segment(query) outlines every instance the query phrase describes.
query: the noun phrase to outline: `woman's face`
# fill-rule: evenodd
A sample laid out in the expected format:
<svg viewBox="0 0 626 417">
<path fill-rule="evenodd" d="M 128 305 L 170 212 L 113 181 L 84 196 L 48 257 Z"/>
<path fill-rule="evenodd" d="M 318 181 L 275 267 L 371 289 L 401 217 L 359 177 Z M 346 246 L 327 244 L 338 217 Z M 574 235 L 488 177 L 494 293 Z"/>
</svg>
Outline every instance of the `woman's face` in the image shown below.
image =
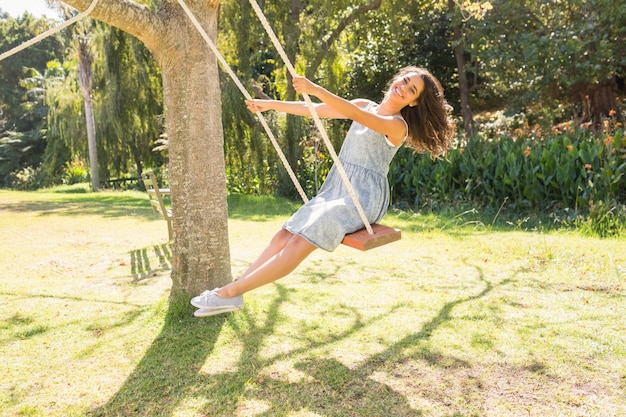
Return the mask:
<svg viewBox="0 0 626 417">
<path fill-rule="evenodd" d="M 418 98 L 424 89 L 425 85 L 423 78 L 416 73 L 407 73 L 396 79 L 389 88 L 388 95 L 389 99 L 400 102 L 404 108 L 406 105 L 415 106 Z"/>
</svg>

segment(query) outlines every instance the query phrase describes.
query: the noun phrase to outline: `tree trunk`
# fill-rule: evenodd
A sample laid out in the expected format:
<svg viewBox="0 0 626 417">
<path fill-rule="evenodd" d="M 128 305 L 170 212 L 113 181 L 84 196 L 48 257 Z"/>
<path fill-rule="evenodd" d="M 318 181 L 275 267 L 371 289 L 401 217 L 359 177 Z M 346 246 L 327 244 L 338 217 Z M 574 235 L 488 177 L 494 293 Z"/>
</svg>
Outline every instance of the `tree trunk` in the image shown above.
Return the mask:
<svg viewBox="0 0 626 417">
<path fill-rule="evenodd" d="M 92 90 L 93 80 L 92 66 L 93 58 L 90 48 L 90 41 L 89 36 L 83 36 L 78 39 L 79 71 L 79 82 L 84 100 L 86 123 L 88 150 L 91 173 L 92 191 L 98 191 L 100 182 L 99 175 L 97 152 L 95 121 L 93 110 Z"/>
<path fill-rule="evenodd" d="M 459 89 L 461 105 L 461 110 L 463 119 L 465 135 L 469 139 L 474 135 L 475 129 L 473 117 L 470 102 L 470 90 L 467 77 L 464 45 L 462 27 L 461 21 L 456 19 L 456 9 L 457 5 L 455 0 L 448 0 L 449 12 L 453 20 L 453 36 L 452 41 L 453 49 L 457 64 L 457 68 L 459 79 Z"/>
<path fill-rule="evenodd" d="M 194 295 L 205 289 L 221 286 L 232 280 L 228 234 L 227 199 L 221 109 L 221 97 L 216 58 L 176 1 L 163 0 L 159 11 L 155 13 L 135 2 L 127 0 L 101 0 L 90 16 L 126 31 L 145 43 L 154 55 L 161 68 L 166 115 L 166 129 L 169 140 L 169 165 L 173 220 L 172 297 Z M 218 1 L 188 0 L 186 2 L 209 36 L 214 40 L 217 36 Z M 82 11 L 89 6 L 90 0 L 63 0 Z"/>
<path fill-rule="evenodd" d="M 89 92 L 83 91 L 86 123 L 88 147 L 91 175 L 92 191 L 98 191 L 100 183 L 98 164 L 97 149 L 96 137 L 95 120 L 93 110 L 93 103 L 90 90 Z"/>
<path fill-rule="evenodd" d="M 611 78 L 599 83 L 578 83 L 573 86 L 574 98 L 575 102 L 581 103 L 582 112 L 575 119 L 577 125 L 588 123 L 592 123 L 595 128 L 601 127 L 602 120 L 614 110 L 619 116 L 619 107 L 616 99 L 618 88 L 616 77 Z"/>
<path fill-rule="evenodd" d="M 215 57 L 204 48 L 195 47 L 180 51 L 180 56 L 158 57 L 162 69 L 166 115 L 166 128 L 169 139 L 169 163 L 174 233 L 172 278 L 175 289 L 182 289 L 191 294 L 195 294 L 209 287 L 217 287 L 231 281 L 230 262 L 227 221 L 226 185 L 219 83 Z M 189 43 L 204 46 L 203 39 L 195 39 Z M 186 25 L 188 31 L 194 27 Z"/>
</svg>

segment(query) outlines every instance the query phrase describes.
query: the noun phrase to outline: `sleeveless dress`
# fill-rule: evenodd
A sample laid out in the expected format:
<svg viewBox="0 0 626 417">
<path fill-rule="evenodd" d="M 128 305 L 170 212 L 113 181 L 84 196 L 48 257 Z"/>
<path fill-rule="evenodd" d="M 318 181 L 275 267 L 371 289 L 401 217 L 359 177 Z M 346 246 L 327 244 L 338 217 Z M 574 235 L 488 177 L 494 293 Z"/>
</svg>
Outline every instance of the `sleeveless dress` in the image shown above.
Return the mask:
<svg viewBox="0 0 626 417">
<path fill-rule="evenodd" d="M 381 220 L 387 211 L 390 199 L 390 190 L 387 176 L 390 163 L 399 148 L 391 144 L 384 135 L 353 121 L 347 134 L 338 156 L 369 222 L 375 223 Z M 336 167 L 333 165 L 317 195 L 299 208 L 282 227 L 292 233 L 300 236 L 315 246 L 328 251 L 333 251 L 339 246 L 345 235 L 363 228 L 364 224 Z M 377 103 L 371 102 L 366 106 L 366 110 Z M 394 116 L 403 120 L 401 116 Z"/>
</svg>

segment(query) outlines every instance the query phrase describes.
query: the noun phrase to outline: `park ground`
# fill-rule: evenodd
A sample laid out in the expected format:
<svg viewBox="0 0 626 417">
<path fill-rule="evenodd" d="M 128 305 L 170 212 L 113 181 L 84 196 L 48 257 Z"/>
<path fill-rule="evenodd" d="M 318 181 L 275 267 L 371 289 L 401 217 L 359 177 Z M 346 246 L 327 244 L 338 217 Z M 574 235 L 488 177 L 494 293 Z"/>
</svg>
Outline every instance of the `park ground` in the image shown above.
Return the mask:
<svg viewBox="0 0 626 417">
<path fill-rule="evenodd" d="M 146 195 L 135 192 L 78 193 L 79 189 L 63 187 L 38 193 L 0 191 L 0 408 L 0 416 L 230 416 L 297 417 L 343 416 L 548 417 L 565 416 L 626 417 L 626 238 L 600 239 L 581 235 L 574 230 L 524 228 L 522 223 L 496 228 L 465 213 L 450 217 L 402 212 L 391 212 L 385 223 L 403 229 L 403 240 L 364 253 L 343 246 L 333 253 L 317 251 L 289 277 L 247 294 L 245 310 L 204 319 L 193 319 L 190 309 L 169 307 L 171 252 L 165 222 L 152 214 Z M 232 197 L 229 228 L 233 275 L 242 272 L 296 206 L 270 197 Z"/>
</svg>

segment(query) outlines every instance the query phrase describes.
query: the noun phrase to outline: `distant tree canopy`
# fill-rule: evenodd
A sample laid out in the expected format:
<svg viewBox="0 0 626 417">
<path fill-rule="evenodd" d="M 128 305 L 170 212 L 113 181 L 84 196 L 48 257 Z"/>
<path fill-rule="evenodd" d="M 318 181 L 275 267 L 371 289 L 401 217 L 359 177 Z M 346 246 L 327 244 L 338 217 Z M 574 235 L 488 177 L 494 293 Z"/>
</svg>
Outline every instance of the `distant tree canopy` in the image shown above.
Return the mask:
<svg viewBox="0 0 626 417">
<path fill-rule="evenodd" d="M 626 76 L 626 8 L 610 0 L 528 1 L 501 0 L 493 2 L 494 8 L 475 28 L 469 50 L 475 58 L 476 71 L 482 75 L 483 81 L 477 91 L 482 99 L 496 102 L 499 97 L 503 105 L 514 112 L 534 106 L 559 107 L 576 106 L 561 117 L 568 119 L 575 118 L 578 123 L 593 121 L 597 123 L 612 110 L 619 111 L 617 97 L 624 94 L 624 80 Z"/>
<path fill-rule="evenodd" d="M 160 73 L 152 55 L 142 43 L 120 30 L 88 18 L 56 35 L 48 38 L 0 62 L 0 185 L 11 186 L 13 179 L 11 174 L 28 167 L 34 168 L 33 187 L 61 182 L 64 168 L 73 160 L 88 161 L 83 99 L 78 82 L 78 55 L 75 47 L 77 31 L 83 31 L 89 38 L 94 55 L 93 85 L 92 98 L 94 103 L 97 134 L 98 164 L 102 179 L 138 174 L 146 166 L 151 167 L 164 165 L 164 155 L 152 151 L 163 132 L 163 103 Z M 27 13 L 16 20 L 3 13 L 0 18 L 0 50 L 4 52 L 34 37 L 58 23 L 47 19 L 37 19 Z"/>
<path fill-rule="evenodd" d="M 21 105 L 26 89 L 20 85 L 20 81 L 31 76 L 29 69 L 34 69 L 41 74 L 46 70 L 48 61 L 59 59 L 63 56 L 64 46 L 60 36 L 52 36 L 0 62 L 0 118 L 6 122 L 4 128 L 22 131 L 32 126 L 22 124 L 27 121 L 22 119 L 23 112 Z M 46 19 L 37 19 L 27 13 L 16 19 L 11 18 L 0 10 L 0 51 L 5 52 L 33 38 L 53 25 L 54 23 Z"/>
</svg>

